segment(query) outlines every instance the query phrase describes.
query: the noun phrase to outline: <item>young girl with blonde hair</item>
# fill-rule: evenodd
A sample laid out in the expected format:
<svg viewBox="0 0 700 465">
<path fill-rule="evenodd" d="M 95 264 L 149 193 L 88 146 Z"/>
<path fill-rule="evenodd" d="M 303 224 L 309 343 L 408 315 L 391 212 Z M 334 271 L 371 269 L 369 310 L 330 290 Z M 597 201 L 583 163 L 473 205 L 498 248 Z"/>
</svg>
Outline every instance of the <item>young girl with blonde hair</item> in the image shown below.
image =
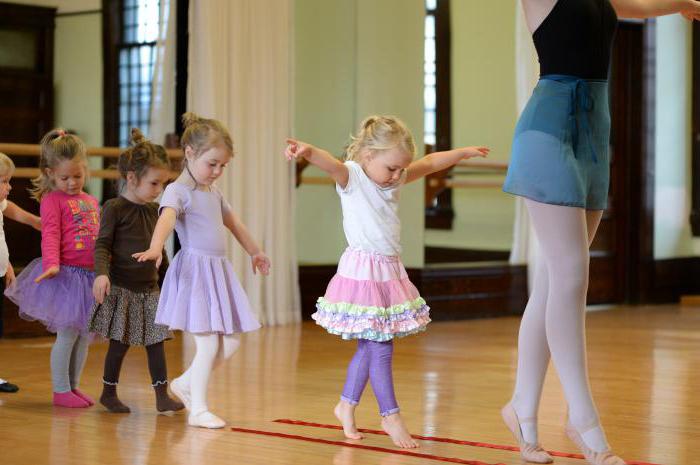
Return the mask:
<svg viewBox="0 0 700 465">
<path fill-rule="evenodd" d="M 182 375 L 171 382 L 171 389 L 183 402 L 189 411 L 188 422 L 191 426 L 210 428 L 222 428 L 226 422 L 209 411 L 206 399 L 206 394 L 209 378 L 216 362 L 228 359 L 240 346 L 237 334 L 258 329 L 260 324 L 255 317 L 247 298 L 226 255 L 227 232 L 231 232 L 250 256 L 252 269 L 267 275 L 270 265 L 270 261 L 239 219 L 214 183 L 221 175 L 233 156 L 233 144 L 227 129 L 217 120 L 202 118 L 190 112 L 182 116 L 185 128 L 182 138 L 185 161 L 184 170 L 176 181 L 167 186 L 160 203 L 160 215 L 148 250 L 132 255 L 140 261 L 153 260 L 160 262 L 165 241 L 175 228 L 182 246 L 168 269 L 163 285 L 156 315 L 156 323 L 187 332 L 194 336 L 196 351 L 192 364 Z"/>
<path fill-rule="evenodd" d="M 80 377 L 87 355 L 89 339 L 86 329 L 93 301 L 92 293 L 95 240 L 99 229 L 99 209 L 97 199 L 83 191 L 88 172 L 85 144 L 77 136 L 69 134 L 63 129 L 54 129 L 45 135 L 41 142 L 40 174 L 33 182 L 32 196 L 40 202 L 42 239 L 41 244 L 42 256 L 31 262 L 20 274 L 15 282 L 5 291 L 5 295 L 18 305 L 20 316 L 26 319 L 39 321 L 57 335 L 51 353 L 51 367 L 54 405 L 73 408 L 89 407 L 95 402 L 78 388 Z"/>
<path fill-rule="evenodd" d="M 345 340 L 358 340 L 357 350 L 348 368 L 346 382 L 334 413 L 342 425 L 346 437 L 353 439 L 363 438 L 355 425 L 354 410 L 369 379 L 378 402 L 383 427 L 398 447 L 417 448 L 400 415 L 393 384 L 392 364 L 394 339 L 423 331 L 429 322 L 429 308 L 409 279 L 400 258 L 400 221 L 398 213 L 399 192 L 402 186 L 429 174 L 449 168 L 464 159 L 487 156 L 489 149 L 484 147 L 468 147 L 431 154 L 413 162 L 416 150 L 411 133 L 399 119 L 391 116 L 370 116 L 364 120 L 346 150 L 346 162 L 341 162 L 326 151 L 294 139 L 289 139 L 285 154 L 288 159 L 303 158 L 327 172 L 336 183 L 336 189 L 340 197 L 343 214 L 343 225 L 348 247 L 340 258 L 337 273 L 328 285 L 325 296 L 318 299 L 317 310 L 313 317 L 320 326 Z"/>
</svg>

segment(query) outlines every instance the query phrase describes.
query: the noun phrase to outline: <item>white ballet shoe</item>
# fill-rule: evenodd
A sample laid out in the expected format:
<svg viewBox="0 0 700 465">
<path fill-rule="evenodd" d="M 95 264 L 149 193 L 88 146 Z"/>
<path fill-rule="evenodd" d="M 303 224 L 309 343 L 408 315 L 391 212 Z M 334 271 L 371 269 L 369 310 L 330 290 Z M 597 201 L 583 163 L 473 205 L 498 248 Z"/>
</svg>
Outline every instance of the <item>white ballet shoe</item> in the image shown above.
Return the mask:
<svg viewBox="0 0 700 465">
<path fill-rule="evenodd" d="M 188 417 L 188 423 L 190 426 L 213 429 L 217 429 L 222 428 L 226 425 L 225 421 L 208 411 L 203 411 L 198 413 L 190 413 Z"/>
</svg>

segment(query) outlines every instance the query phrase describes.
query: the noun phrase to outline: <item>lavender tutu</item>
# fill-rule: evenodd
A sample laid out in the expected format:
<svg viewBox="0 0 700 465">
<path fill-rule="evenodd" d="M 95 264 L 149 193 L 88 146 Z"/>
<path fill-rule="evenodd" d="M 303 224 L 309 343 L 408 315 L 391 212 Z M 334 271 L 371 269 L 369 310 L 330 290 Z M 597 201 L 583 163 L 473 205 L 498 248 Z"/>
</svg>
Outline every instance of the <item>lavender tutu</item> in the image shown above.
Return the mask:
<svg viewBox="0 0 700 465">
<path fill-rule="evenodd" d="M 37 258 L 27 265 L 12 285 L 5 290 L 5 295 L 19 307 L 19 316 L 30 321 L 40 321 L 51 332 L 69 328 L 85 332 L 93 303 L 92 287 L 94 279 L 94 273 L 83 268 L 66 265 L 61 265 L 59 273 L 54 278 L 46 279 L 36 284 L 34 280 L 43 272 L 41 258 Z"/>
<path fill-rule="evenodd" d="M 231 264 L 225 256 L 212 254 L 192 248 L 183 248 L 176 255 L 167 272 L 162 288 L 155 323 L 165 325 L 172 329 L 182 330 L 193 333 L 210 333 L 231 334 L 252 331 L 260 328 L 260 324 L 252 312 L 248 299 L 238 280 Z"/>
</svg>

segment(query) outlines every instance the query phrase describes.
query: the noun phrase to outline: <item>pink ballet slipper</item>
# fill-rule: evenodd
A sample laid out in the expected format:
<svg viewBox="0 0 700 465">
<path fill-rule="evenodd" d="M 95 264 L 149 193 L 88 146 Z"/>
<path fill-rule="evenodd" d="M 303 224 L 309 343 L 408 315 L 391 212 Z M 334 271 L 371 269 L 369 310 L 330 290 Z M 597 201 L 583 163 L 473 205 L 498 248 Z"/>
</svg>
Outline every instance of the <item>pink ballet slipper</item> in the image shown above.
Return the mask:
<svg viewBox="0 0 700 465">
<path fill-rule="evenodd" d="M 71 392 L 85 401 L 91 406 L 95 404 L 94 400 L 92 398 L 76 388 L 71 391 Z"/>
<path fill-rule="evenodd" d="M 610 450 L 599 452 L 594 451 L 586 445 L 581 434 L 569 421 L 566 427 L 566 432 L 570 439 L 579 447 L 588 463 L 592 465 L 626 465 L 625 461 L 616 455 Z"/>
<path fill-rule="evenodd" d="M 53 394 L 53 405 L 62 407 L 73 408 L 85 408 L 91 406 L 85 400 L 79 397 L 69 390 L 68 392 L 59 393 L 55 392 Z"/>
<path fill-rule="evenodd" d="M 82 399 L 86 402 L 91 405 L 95 405 L 95 401 L 88 395 L 84 393 L 84 392 L 77 388 L 76 388 L 71 391 L 71 392 Z"/>
<path fill-rule="evenodd" d="M 520 448 L 520 453 L 523 461 L 537 463 L 547 464 L 553 462 L 553 457 L 538 444 L 527 443 L 523 438 L 520 426 L 521 421 L 518 417 L 511 403 L 508 403 L 502 410 L 502 417 L 504 422 L 518 443 Z"/>
</svg>

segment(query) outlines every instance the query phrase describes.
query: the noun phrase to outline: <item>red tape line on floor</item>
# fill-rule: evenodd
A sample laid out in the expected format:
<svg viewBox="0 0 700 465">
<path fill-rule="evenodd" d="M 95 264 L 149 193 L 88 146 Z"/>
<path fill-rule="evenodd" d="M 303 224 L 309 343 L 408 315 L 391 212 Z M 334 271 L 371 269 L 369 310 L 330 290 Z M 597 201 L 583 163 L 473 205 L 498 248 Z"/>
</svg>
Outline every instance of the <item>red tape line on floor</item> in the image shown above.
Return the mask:
<svg viewBox="0 0 700 465">
<path fill-rule="evenodd" d="M 340 441 L 327 440 L 318 438 L 289 434 L 251 429 L 232 427 L 230 431 L 270 436 L 281 438 L 298 440 L 310 442 L 354 448 L 387 453 L 431 460 L 468 465 L 506 465 L 502 463 L 491 464 L 476 460 L 468 460 L 451 457 L 445 457 L 398 449 L 393 449 L 352 443 Z"/>
<path fill-rule="evenodd" d="M 442 437 L 414 435 L 411 436 L 415 439 L 463 445 L 502 450 L 519 452 L 519 447 L 455 439 Z M 277 423 L 339 430 L 343 430 L 341 426 L 287 419 L 272 420 Z M 551 455 L 559 457 L 579 459 L 585 459 L 582 454 L 553 451 L 548 451 Z M 358 428 L 359 432 L 381 435 L 387 435 L 387 433 L 381 430 Z M 627 465 L 661 465 L 653 463 L 637 461 L 627 461 Z"/>
</svg>

